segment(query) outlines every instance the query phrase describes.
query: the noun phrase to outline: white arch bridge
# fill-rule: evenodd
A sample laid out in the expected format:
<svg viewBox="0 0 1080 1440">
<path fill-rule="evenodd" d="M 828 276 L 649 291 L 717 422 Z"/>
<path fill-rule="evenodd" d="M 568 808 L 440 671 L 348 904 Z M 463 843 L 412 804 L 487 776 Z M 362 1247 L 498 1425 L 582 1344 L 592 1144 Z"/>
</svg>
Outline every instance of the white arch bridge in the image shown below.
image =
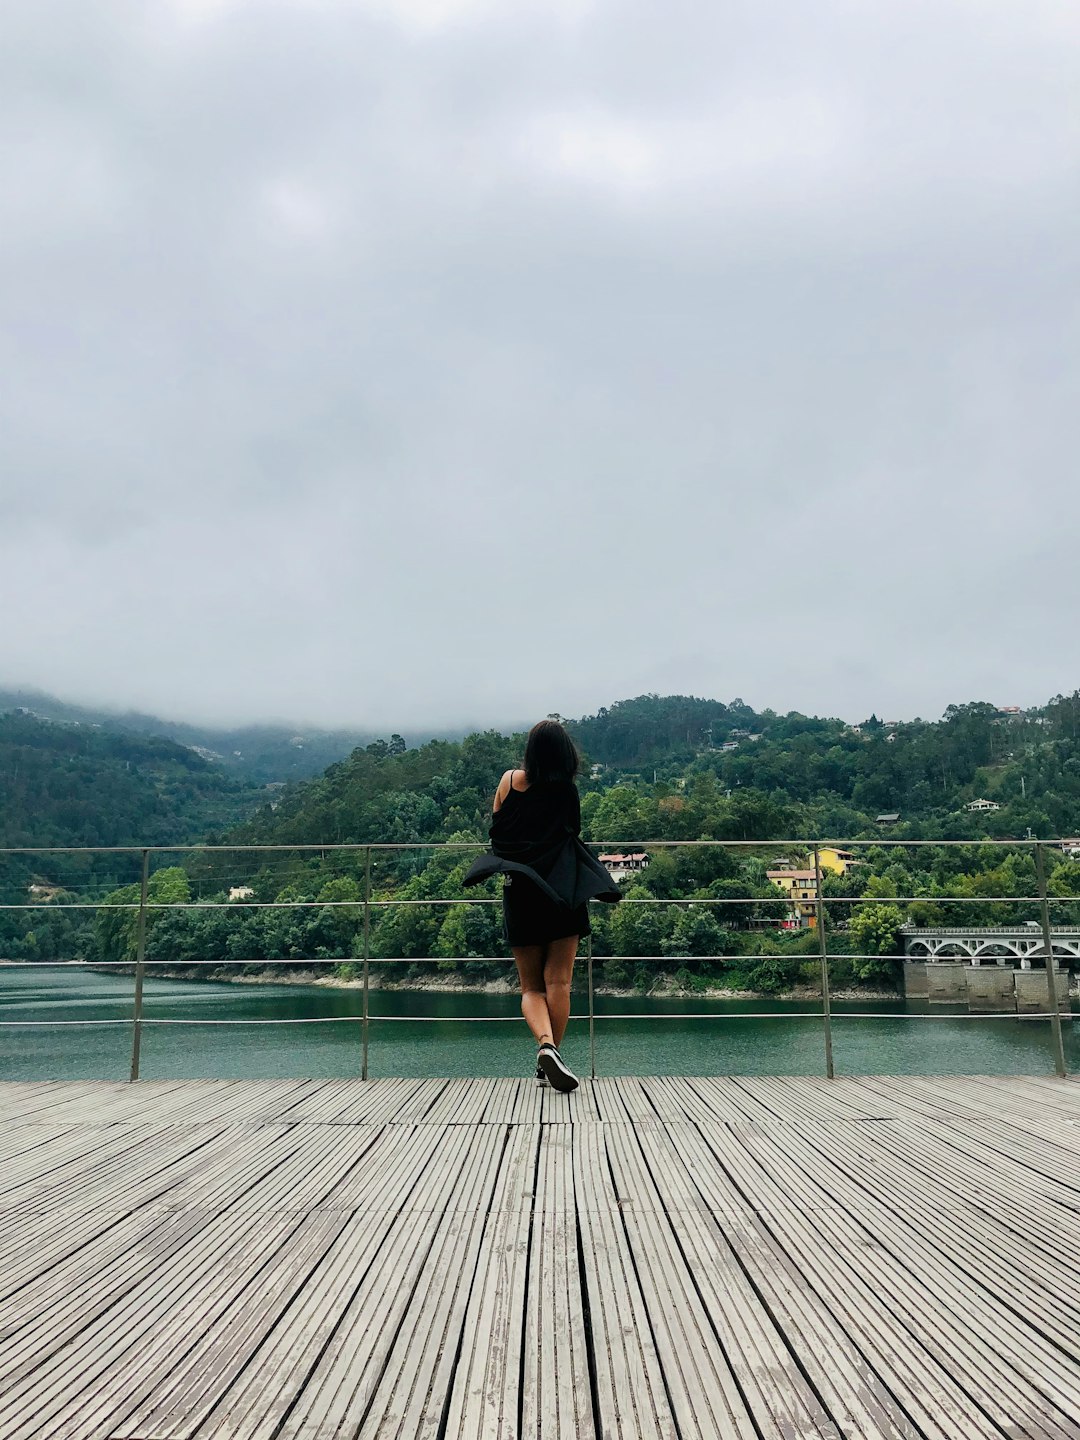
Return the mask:
<svg viewBox="0 0 1080 1440">
<path fill-rule="evenodd" d="M 1032 923 L 1014 926 L 988 927 L 959 927 L 923 928 L 905 925 L 901 930 L 905 956 L 912 961 L 942 962 L 961 960 L 972 964 L 995 963 L 1002 966 L 1018 961 L 1023 969 L 1031 969 L 1033 959 L 1045 965 L 1045 948 L 1041 925 Z M 1051 929 L 1051 946 L 1055 962 L 1080 964 L 1080 926 L 1059 927 Z"/>
</svg>

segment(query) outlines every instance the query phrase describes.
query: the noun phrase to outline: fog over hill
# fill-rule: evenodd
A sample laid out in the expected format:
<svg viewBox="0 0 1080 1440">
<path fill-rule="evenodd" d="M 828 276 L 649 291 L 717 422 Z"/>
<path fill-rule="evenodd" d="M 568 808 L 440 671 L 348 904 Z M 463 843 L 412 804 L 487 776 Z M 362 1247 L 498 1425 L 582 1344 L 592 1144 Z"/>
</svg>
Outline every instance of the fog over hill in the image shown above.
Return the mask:
<svg viewBox="0 0 1080 1440">
<path fill-rule="evenodd" d="M 307 778 L 321 773 L 328 765 L 379 737 L 373 729 L 326 729 L 299 722 L 259 722 L 230 727 L 218 727 L 171 720 L 137 711 L 94 707 L 67 701 L 37 690 L 8 686 L 0 688 L 0 713 L 24 709 L 39 718 L 50 721 L 99 727 L 114 732 L 165 737 L 194 750 L 203 757 L 253 781 L 266 782 Z M 460 738 L 465 732 L 451 727 L 422 729 L 406 727 L 400 732 L 408 745 L 421 744 L 432 738 Z"/>
</svg>

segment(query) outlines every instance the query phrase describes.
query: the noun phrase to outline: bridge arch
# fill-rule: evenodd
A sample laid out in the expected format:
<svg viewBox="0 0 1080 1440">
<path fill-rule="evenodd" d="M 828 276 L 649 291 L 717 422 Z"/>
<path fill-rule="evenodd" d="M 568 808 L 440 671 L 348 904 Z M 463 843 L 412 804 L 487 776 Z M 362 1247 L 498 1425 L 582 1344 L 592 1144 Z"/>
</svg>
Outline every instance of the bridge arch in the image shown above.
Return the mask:
<svg viewBox="0 0 1080 1440">
<path fill-rule="evenodd" d="M 1045 964 L 1043 935 L 1039 925 L 1026 924 L 1000 927 L 903 927 L 904 954 L 910 959 L 930 963 L 938 961 L 1002 964 L 1010 962 L 1026 969 L 1037 963 L 1041 969 Z M 1051 934 L 1052 952 L 1056 963 L 1080 969 L 1080 926 L 1056 926 Z"/>
</svg>

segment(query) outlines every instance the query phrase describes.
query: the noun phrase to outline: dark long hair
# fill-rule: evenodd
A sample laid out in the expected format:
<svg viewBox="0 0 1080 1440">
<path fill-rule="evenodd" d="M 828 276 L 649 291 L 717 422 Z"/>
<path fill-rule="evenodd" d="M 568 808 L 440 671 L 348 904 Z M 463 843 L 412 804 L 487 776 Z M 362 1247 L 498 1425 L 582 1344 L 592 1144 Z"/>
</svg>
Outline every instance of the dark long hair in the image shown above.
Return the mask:
<svg viewBox="0 0 1080 1440">
<path fill-rule="evenodd" d="M 579 756 L 573 741 L 563 726 L 557 721 L 548 719 L 537 723 L 529 733 L 525 750 L 524 765 L 527 782 L 530 786 L 539 782 L 573 781 L 579 769 Z"/>
</svg>

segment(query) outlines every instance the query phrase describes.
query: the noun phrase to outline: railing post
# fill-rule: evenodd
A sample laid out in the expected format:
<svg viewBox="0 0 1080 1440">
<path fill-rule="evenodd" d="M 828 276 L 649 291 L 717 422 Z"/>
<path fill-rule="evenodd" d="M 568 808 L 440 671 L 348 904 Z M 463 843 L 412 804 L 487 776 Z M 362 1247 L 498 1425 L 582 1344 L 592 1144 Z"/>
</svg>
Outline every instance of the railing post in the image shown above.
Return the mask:
<svg viewBox="0 0 1080 1440">
<path fill-rule="evenodd" d="M 149 850 L 144 848 L 142 852 L 142 861 L 139 910 L 137 920 L 137 946 L 134 995 L 132 1051 L 130 1078 L 133 1082 L 139 1080 L 140 1062 L 146 928 L 146 914 L 149 868 Z"/>
<path fill-rule="evenodd" d="M 1052 943 L 1044 846 L 1041 842 L 1036 847 L 1036 862 L 1041 913 L 1043 940 L 1046 959 L 1047 984 L 1050 1009 L 1055 1069 L 1058 1078 L 1065 1078 L 1066 1070 Z"/>
<path fill-rule="evenodd" d="M 822 1007 L 825 1047 L 826 1071 L 827 1078 L 834 1079 L 834 1068 L 831 1026 L 831 1013 L 827 945 L 819 847 L 814 845 L 814 862 L 816 889 L 816 926 L 818 933 L 821 965 Z"/>
<path fill-rule="evenodd" d="M 596 1075 L 595 1021 L 593 948 L 591 932 L 586 938 L 587 953 L 589 1038 L 590 1052 L 590 1077 L 595 1081 Z"/>
<path fill-rule="evenodd" d="M 371 871 L 371 847 L 367 846 L 365 853 L 365 877 L 363 927 L 363 976 L 362 1009 L 362 1079 L 366 1081 L 369 1077 L 369 977 L 370 931 Z"/>
</svg>

